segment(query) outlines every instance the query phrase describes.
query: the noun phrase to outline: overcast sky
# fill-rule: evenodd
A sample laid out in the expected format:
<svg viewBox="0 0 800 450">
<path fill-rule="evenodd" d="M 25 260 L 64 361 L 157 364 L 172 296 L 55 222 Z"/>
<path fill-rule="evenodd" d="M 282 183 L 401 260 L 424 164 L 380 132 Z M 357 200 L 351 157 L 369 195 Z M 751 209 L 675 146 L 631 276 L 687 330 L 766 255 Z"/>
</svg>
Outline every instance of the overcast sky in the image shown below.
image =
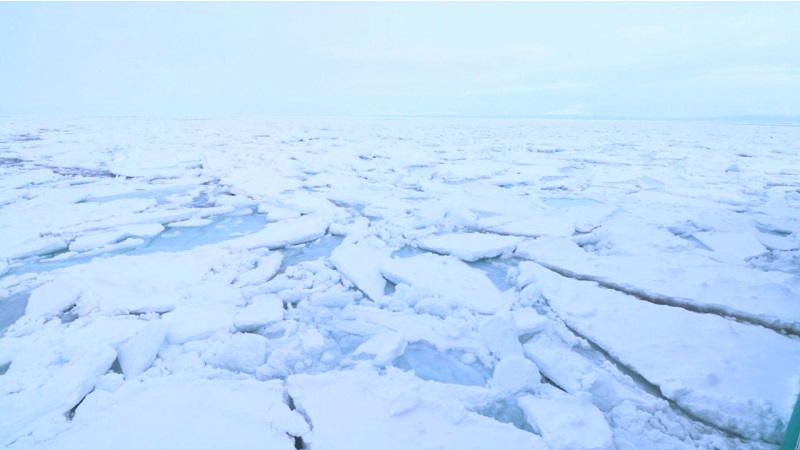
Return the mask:
<svg viewBox="0 0 800 450">
<path fill-rule="evenodd" d="M 753 115 L 800 115 L 800 3 L 185 3 L 0 3 L 0 115 L 128 115 L 197 117 L 243 115 L 423 115 L 564 117 L 687 118 Z"/>
</svg>

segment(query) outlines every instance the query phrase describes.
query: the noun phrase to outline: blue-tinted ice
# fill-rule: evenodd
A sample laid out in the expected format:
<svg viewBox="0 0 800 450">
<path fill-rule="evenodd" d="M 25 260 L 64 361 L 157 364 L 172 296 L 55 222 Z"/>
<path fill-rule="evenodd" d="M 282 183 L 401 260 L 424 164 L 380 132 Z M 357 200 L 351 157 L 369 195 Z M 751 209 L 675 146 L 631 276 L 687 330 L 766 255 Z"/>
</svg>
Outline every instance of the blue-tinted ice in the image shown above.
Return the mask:
<svg viewBox="0 0 800 450">
<path fill-rule="evenodd" d="M 467 365 L 459 359 L 460 355 L 456 351 L 441 352 L 428 342 L 421 341 L 419 342 L 409 343 L 404 353 L 395 360 L 394 365 L 402 370 L 414 370 L 416 376 L 425 380 L 464 385 L 484 386 L 490 374 L 489 369 L 477 361 Z"/>
</svg>

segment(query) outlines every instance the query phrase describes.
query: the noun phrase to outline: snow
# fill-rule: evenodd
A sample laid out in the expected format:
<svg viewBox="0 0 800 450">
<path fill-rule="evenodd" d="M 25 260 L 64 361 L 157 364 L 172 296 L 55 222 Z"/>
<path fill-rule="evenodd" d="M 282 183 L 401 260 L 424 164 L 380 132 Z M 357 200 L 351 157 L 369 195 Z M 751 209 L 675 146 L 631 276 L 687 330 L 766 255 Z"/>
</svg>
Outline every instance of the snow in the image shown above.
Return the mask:
<svg viewBox="0 0 800 450">
<path fill-rule="evenodd" d="M 790 126 L 652 122 L 416 119 L 63 119 L 0 118 L 0 446 L 11 450 L 53 448 L 385 448 L 776 449 L 800 388 L 800 287 L 799 128 Z"/>
</svg>

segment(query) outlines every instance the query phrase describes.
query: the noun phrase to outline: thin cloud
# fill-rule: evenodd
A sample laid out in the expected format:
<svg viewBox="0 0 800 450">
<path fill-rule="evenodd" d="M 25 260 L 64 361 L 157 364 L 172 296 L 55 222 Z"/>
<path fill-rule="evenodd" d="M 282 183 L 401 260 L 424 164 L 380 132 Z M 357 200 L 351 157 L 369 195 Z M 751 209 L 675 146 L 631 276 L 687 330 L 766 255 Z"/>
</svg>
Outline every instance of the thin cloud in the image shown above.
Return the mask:
<svg viewBox="0 0 800 450">
<path fill-rule="evenodd" d="M 597 83 L 589 82 L 561 81 L 556 82 L 533 84 L 526 84 L 494 87 L 477 89 L 467 91 L 466 95 L 493 95 L 523 93 L 545 92 L 558 91 L 571 91 L 585 89 L 594 87 Z"/>
<path fill-rule="evenodd" d="M 763 86 L 786 85 L 795 85 L 800 84 L 800 70 L 785 66 L 744 66 L 740 67 L 733 67 L 717 68 L 697 76 L 684 80 L 684 84 L 707 84 L 733 86 Z"/>
</svg>

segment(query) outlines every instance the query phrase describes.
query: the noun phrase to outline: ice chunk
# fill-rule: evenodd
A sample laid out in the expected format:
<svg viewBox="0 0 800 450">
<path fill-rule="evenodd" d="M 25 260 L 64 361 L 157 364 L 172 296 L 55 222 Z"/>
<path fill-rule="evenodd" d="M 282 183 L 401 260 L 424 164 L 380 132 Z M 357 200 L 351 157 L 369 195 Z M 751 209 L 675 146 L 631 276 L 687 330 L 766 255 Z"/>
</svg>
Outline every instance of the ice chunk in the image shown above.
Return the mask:
<svg viewBox="0 0 800 450">
<path fill-rule="evenodd" d="M 240 295 L 237 289 L 229 284 L 230 278 L 224 276 L 212 277 L 214 265 L 233 260 L 241 260 L 241 256 L 214 248 L 199 247 L 188 252 L 172 253 L 160 253 L 132 256 L 119 255 L 111 258 L 95 259 L 88 263 L 69 267 L 57 272 L 57 278 L 39 288 L 40 294 L 33 295 L 29 306 L 31 315 L 54 314 L 74 303 L 78 314 L 83 315 L 89 313 L 116 314 L 164 312 L 173 310 L 183 299 L 214 296 L 216 301 L 232 301 Z"/>
<path fill-rule="evenodd" d="M 270 207 L 266 208 L 266 211 L 262 211 L 261 205 L 259 208 L 259 212 L 266 212 L 268 220 L 273 221 L 277 221 L 282 220 L 299 218 L 301 215 L 300 213 L 294 210 L 286 208 L 274 207 Z"/>
<path fill-rule="evenodd" d="M 109 253 L 127 250 L 142 246 L 146 242 L 142 239 L 138 238 L 127 238 L 120 242 L 112 243 L 80 253 L 80 257 L 89 257 L 105 253 Z M 73 256 L 75 253 L 68 253 L 46 260 L 49 261 L 57 260 L 58 257 L 63 256 Z"/>
<path fill-rule="evenodd" d="M 6 257 L 10 259 L 19 259 L 28 257 L 53 253 L 67 249 L 68 245 L 64 239 L 52 236 L 48 236 L 23 242 L 18 244 L 7 250 Z"/>
<path fill-rule="evenodd" d="M 205 449 L 232 448 L 267 448 L 279 450 L 291 450 L 295 449 L 293 436 L 307 435 L 310 427 L 297 412 L 291 410 L 283 400 L 283 389 L 280 381 L 259 382 L 250 380 L 207 380 L 192 376 L 169 376 L 163 378 L 149 379 L 139 383 L 126 383 L 114 392 L 94 391 L 78 408 L 71 427 L 51 440 L 40 443 L 37 447 L 48 449 L 79 448 L 111 448 L 128 447 L 156 449 L 190 448 Z"/>
<path fill-rule="evenodd" d="M 259 295 L 252 298 L 251 303 L 239 312 L 234 319 L 234 324 L 238 330 L 247 332 L 257 330 L 260 328 L 282 320 L 284 316 L 284 304 L 280 297 L 274 294 Z"/>
<path fill-rule="evenodd" d="M 559 215 L 552 215 L 551 213 L 543 211 L 538 217 L 534 218 L 518 219 L 510 220 L 503 218 L 487 218 L 478 222 L 479 227 L 488 231 L 509 235 L 535 237 L 552 235 L 557 236 L 569 236 L 573 234 L 575 230 L 575 219 Z"/>
<path fill-rule="evenodd" d="M 481 233 L 454 233 L 434 236 L 418 240 L 418 246 L 423 249 L 439 253 L 452 255 L 462 260 L 470 262 L 485 258 L 493 258 L 514 250 L 522 238 L 513 236 L 505 236 Z"/>
<path fill-rule="evenodd" d="M 796 300 L 800 295 L 800 283 L 796 276 L 778 272 L 769 272 L 749 267 L 738 262 L 722 262 L 692 253 L 670 253 L 635 255 L 605 255 L 601 257 L 583 250 L 568 239 L 558 238 L 541 238 L 520 244 L 516 252 L 519 256 L 533 260 L 557 270 L 610 285 L 616 289 L 654 298 L 659 302 L 700 310 L 709 310 L 717 313 L 745 319 L 779 330 L 788 329 L 800 334 L 800 309 L 796 307 Z M 521 263 L 518 285 L 523 287 L 533 281 L 525 268 L 531 263 Z"/>
<path fill-rule="evenodd" d="M 352 244 L 346 242 L 334 249 L 330 258 L 331 262 L 339 272 L 354 284 L 371 299 L 375 301 L 383 297 L 386 284 L 385 280 L 381 274 L 379 268 L 382 263 L 389 258 L 391 251 L 384 242 L 376 238 L 368 238 Z"/>
<path fill-rule="evenodd" d="M 462 405 L 449 399 L 433 386 L 423 385 L 401 373 L 391 372 L 384 376 L 366 371 L 330 372 L 318 375 L 292 375 L 287 381 L 289 392 L 299 410 L 304 411 L 314 425 L 313 432 L 313 447 L 329 449 L 352 449 L 373 447 L 377 444 L 384 450 L 418 448 L 457 448 L 462 450 L 495 448 L 514 449 L 543 449 L 548 448 L 539 437 L 514 427 L 466 410 Z M 358 432 L 352 430 L 352 423 L 359 423 Z"/>
<path fill-rule="evenodd" d="M 298 334 L 302 348 L 307 355 L 317 355 L 323 352 L 328 347 L 325 338 L 316 327 L 310 326 Z"/>
<path fill-rule="evenodd" d="M 483 319 L 478 329 L 481 336 L 486 340 L 488 347 L 496 357 L 501 358 L 514 356 L 519 357 L 523 357 L 523 350 L 518 338 L 519 334 L 516 325 L 514 315 L 509 312 L 497 313 Z"/>
<path fill-rule="evenodd" d="M 551 339 L 546 335 L 540 334 L 524 344 L 525 355 L 536 363 L 541 372 L 554 383 L 571 394 L 590 393 L 594 404 L 606 411 L 618 405 L 621 401 L 616 393 L 613 381 L 609 373 L 594 364 L 576 352 L 565 343 Z"/>
<path fill-rule="evenodd" d="M 248 333 L 237 333 L 237 334 L 226 336 L 219 342 L 213 343 L 210 348 L 203 353 L 203 360 L 210 364 L 233 371 L 246 372 L 252 372 L 259 366 L 265 363 L 267 355 L 268 339 L 260 335 Z"/>
<path fill-rule="evenodd" d="M 279 272 L 283 259 L 283 255 L 279 253 L 273 253 L 267 256 L 257 259 L 257 266 L 253 269 L 238 275 L 235 282 L 239 286 L 245 286 L 264 283 L 270 280 Z"/>
<path fill-rule="evenodd" d="M 307 215 L 299 218 L 285 220 L 278 222 L 269 223 L 261 230 L 245 236 L 227 241 L 226 245 L 231 248 L 245 248 L 249 249 L 264 248 L 275 249 L 316 240 L 325 235 L 330 222 L 316 215 Z"/>
<path fill-rule="evenodd" d="M 108 346 L 94 346 L 84 349 L 83 353 L 74 357 L 61 368 L 39 388 L 33 388 L 0 397 L 0 444 L 6 445 L 34 430 L 39 422 L 47 419 L 50 414 L 64 414 L 79 403 L 93 388 L 100 376 L 107 372 L 116 358 L 116 352 Z"/>
<path fill-rule="evenodd" d="M 117 357 L 124 375 L 127 380 L 138 376 L 150 367 L 155 359 L 166 337 L 166 328 L 160 320 L 154 320 L 148 324 L 119 348 Z"/>
<path fill-rule="evenodd" d="M 492 387 L 505 391 L 516 392 L 533 386 L 541 382 L 541 376 L 536 364 L 527 359 L 517 356 L 510 356 L 500 360 L 494 368 L 493 377 L 491 383 Z"/>
<path fill-rule="evenodd" d="M 728 257 L 742 260 L 751 257 L 765 253 L 767 250 L 760 241 L 758 235 L 755 231 L 750 233 L 746 232 L 728 232 L 707 231 L 703 232 L 696 232 L 691 235 L 715 252 Z"/>
<path fill-rule="evenodd" d="M 790 412 L 789 398 L 797 393 L 796 363 L 800 358 L 800 342 L 765 328 L 736 322 L 713 314 L 698 314 L 679 308 L 649 303 L 615 291 L 600 288 L 594 283 L 568 279 L 540 267 L 530 267 L 550 304 L 566 322 L 661 389 L 663 394 L 698 417 L 748 438 L 779 442 Z M 664 355 L 681 355 L 676 358 L 665 358 Z"/>
<path fill-rule="evenodd" d="M 93 317 L 83 317 L 71 322 L 65 329 L 58 348 L 63 359 L 72 359 L 74 355 L 79 355 L 87 348 L 98 345 L 106 345 L 116 349 L 144 328 L 148 323 L 133 316 L 97 316 Z"/>
<path fill-rule="evenodd" d="M 568 261 L 574 261 L 578 263 L 587 259 L 587 253 L 576 244 L 571 239 L 564 237 L 547 236 L 533 240 L 529 240 L 519 245 L 515 252 L 516 255 L 527 259 L 535 260 L 544 259 L 550 257 L 557 257 L 559 261 L 563 260 Z"/>
<path fill-rule="evenodd" d="M 532 308 L 521 308 L 512 312 L 518 335 L 521 337 L 527 335 L 540 332 L 546 328 L 549 323 L 549 319 L 537 312 Z"/>
<path fill-rule="evenodd" d="M 518 400 L 519 405 L 524 411 L 532 428 L 540 432 L 545 440 L 551 448 L 582 450 L 605 450 L 613 448 L 614 444 L 612 432 L 601 411 L 584 399 L 565 396 L 561 398 L 548 399 L 525 396 Z"/>
<path fill-rule="evenodd" d="M 198 217 L 191 218 L 175 222 L 168 223 L 166 228 L 181 228 L 202 227 L 210 225 L 213 221 L 209 219 L 205 219 Z"/>
<path fill-rule="evenodd" d="M 73 240 L 69 245 L 69 250 L 73 252 L 83 252 L 107 245 L 116 243 L 130 236 L 129 233 L 122 231 L 107 231 L 104 232 L 89 234 L 81 236 Z"/>
<path fill-rule="evenodd" d="M 360 345 L 354 352 L 354 356 L 366 354 L 373 355 L 373 364 L 377 366 L 384 366 L 391 363 L 392 361 L 403 353 L 406 348 L 407 342 L 400 333 L 394 332 L 389 332 L 376 335 Z"/>
<path fill-rule="evenodd" d="M 151 238 L 156 236 L 164 231 L 165 227 L 158 223 L 152 223 L 148 224 L 138 224 L 121 226 L 117 227 L 118 231 L 126 233 L 131 236 L 135 236 L 143 238 Z"/>
<path fill-rule="evenodd" d="M 199 305 L 184 306 L 162 316 L 168 325 L 168 332 L 167 337 L 170 343 L 183 343 L 193 340 L 206 338 L 218 331 L 223 331 L 232 329 L 236 310 L 234 306 L 225 304 L 204 303 Z"/>
<path fill-rule="evenodd" d="M 388 280 L 397 284 L 402 283 L 429 291 L 432 296 L 430 301 L 447 308 L 463 307 L 484 314 L 490 314 L 506 308 L 510 305 L 511 300 L 501 295 L 490 279 L 482 271 L 470 267 L 465 263 L 451 256 L 439 256 L 427 253 L 407 258 L 395 258 L 385 261 L 381 268 L 381 272 Z"/>
<path fill-rule="evenodd" d="M 26 316 L 33 318 L 52 316 L 65 310 L 76 303 L 83 290 L 79 284 L 65 278 L 58 278 L 37 288 L 31 292 L 25 312 Z"/>
</svg>

